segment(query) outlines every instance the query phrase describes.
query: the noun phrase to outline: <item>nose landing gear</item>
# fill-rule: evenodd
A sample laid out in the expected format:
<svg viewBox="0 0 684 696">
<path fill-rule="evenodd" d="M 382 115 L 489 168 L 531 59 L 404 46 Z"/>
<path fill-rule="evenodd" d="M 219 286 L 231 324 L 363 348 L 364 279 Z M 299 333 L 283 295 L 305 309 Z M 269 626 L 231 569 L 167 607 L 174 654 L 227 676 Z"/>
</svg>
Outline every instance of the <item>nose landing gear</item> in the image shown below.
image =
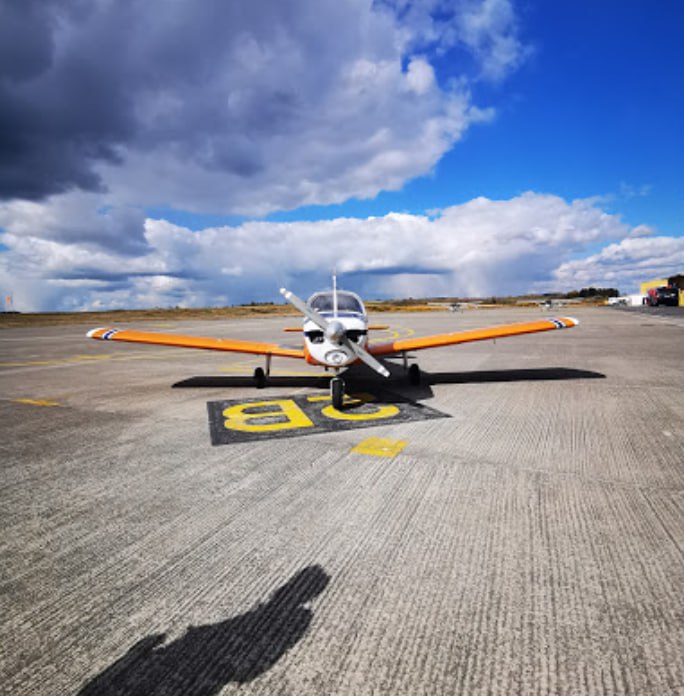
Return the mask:
<svg viewBox="0 0 684 696">
<path fill-rule="evenodd" d="M 336 376 L 330 380 L 330 395 L 333 408 L 339 411 L 342 407 L 344 399 L 344 390 L 345 384 L 343 378 Z"/>
</svg>

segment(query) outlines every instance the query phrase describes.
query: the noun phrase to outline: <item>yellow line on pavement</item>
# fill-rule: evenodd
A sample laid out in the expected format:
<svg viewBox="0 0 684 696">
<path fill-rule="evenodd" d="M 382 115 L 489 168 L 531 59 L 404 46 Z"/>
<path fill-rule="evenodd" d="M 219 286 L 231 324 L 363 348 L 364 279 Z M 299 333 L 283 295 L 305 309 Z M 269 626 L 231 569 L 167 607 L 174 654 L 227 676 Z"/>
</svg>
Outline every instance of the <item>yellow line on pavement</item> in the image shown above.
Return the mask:
<svg viewBox="0 0 684 696">
<path fill-rule="evenodd" d="M 56 401 L 45 399 L 37 399 L 21 398 L 13 400 L 15 403 L 19 403 L 38 406 L 50 407 L 54 406 L 58 406 L 61 404 Z"/>
<path fill-rule="evenodd" d="M 0 362 L 0 368 L 5 367 L 57 366 L 55 365 L 81 364 L 102 361 L 110 361 L 149 360 L 156 360 L 183 357 L 189 357 L 194 354 L 183 351 L 172 352 L 166 351 L 162 351 L 158 353 L 131 353 L 124 355 L 105 354 L 97 355 L 79 355 L 62 358 L 15 362 Z"/>
</svg>

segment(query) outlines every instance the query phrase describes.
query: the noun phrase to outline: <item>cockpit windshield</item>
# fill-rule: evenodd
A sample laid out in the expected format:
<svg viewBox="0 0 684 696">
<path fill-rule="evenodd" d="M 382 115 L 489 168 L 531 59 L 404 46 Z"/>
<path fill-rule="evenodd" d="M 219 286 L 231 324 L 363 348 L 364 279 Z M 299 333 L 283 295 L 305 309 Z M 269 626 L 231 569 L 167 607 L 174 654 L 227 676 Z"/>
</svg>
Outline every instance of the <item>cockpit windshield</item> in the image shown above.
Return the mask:
<svg viewBox="0 0 684 696">
<path fill-rule="evenodd" d="M 338 312 L 349 312 L 361 314 L 365 314 L 363 306 L 359 298 L 353 293 L 342 291 L 337 291 L 337 298 Z M 319 312 L 334 312 L 334 298 L 332 292 L 321 292 L 313 295 L 309 300 L 309 305 Z"/>
</svg>

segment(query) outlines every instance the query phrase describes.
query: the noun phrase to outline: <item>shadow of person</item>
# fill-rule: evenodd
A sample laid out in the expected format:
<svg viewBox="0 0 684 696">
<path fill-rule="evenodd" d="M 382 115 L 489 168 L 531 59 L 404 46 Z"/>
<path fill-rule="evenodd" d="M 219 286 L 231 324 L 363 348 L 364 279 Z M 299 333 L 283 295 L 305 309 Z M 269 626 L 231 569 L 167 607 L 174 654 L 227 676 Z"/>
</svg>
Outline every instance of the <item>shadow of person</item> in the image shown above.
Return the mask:
<svg viewBox="0 0 684 696">
<path fill-rule="evenodd" d="M 314 614 L 306 605 L 324 590 L 331 579 L 320 566 L 311 566 L 299 572 L 273 594 L 269 601 L 242 615 L 214 624 L 189 627 L 184 635 L 172 642 L 164 644 L 165 634 L 150 635 L 138 642 L 123 656 L 80 690 L 77 696 L 214 696 L 230 681 L 241 683 L 250 681 L 269 669 L 304 636 Z"/>
</svg>

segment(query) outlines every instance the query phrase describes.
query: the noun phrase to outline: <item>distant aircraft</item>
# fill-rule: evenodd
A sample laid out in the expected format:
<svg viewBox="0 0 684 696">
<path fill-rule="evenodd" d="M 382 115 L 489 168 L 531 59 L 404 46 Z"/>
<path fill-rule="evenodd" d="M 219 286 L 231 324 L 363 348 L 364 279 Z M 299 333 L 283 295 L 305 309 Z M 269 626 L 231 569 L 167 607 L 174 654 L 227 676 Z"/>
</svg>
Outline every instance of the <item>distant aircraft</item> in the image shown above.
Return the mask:
<svg viewBox="0 0 684 696">
<path fill-rule="evenodd" d="M 334 371 L 335 375 L 330 382 L 330 393 L 333 407 L 339 410 L 343 405 L 345 384 L 339 372 L 355 363 L 362 362 L 384 377 L 389 377 L 390 373 L 377 357 L 403 356 L 404 367 L 412 384 L 420 383 L 420 371 L 417 364 L 408 364 L 408 352 L 424 349 L 574 327 L 580 323 L 575 318 L 551 318 L 537 321 L 433 335 L 425 337 L 397 339 L 379 343 L 368 343 L 368 330 L 388 328 L 370 326 L 362 300 L 353 292 L 338 290 L 335 276 L 333 276 L 333 290 L 314 293 L 306 302 L 283 287 L 280 293 L 304 315 L 302 329 L 286 329 L 286 331 L 302 331 L 303 348 L 290 348 L 271 343 L 170 334 L 123 329 L 99 328 L 89 331 L 86 335 L 93 339 L 131 342 L 264 355 L 266 360 L 265 368 L 257 367 L 254 372 L 255 385 L 260 388 L 266 385 L 273 356 L 302 359 L 313 365 L 319 365 Z"/>
<path fill-rule="evenodd" d="M 479 303 L 467 302 L 428 302 L 428 306 L 445 308 L 452 312 L 458 312 L 462 309 L 470 307 L 477 307 Z"/>
<path fill-rule="evenodd" d="M 581 301 L 577 299 L 553 298 L 547 298 L 543 300 L 534 301 L 539 306 L 541 310 L 545 310 L 548 311 L 557 308 L 561 308 L 567 305 L 572 304 L 577 304 Z"/>
</svg>

